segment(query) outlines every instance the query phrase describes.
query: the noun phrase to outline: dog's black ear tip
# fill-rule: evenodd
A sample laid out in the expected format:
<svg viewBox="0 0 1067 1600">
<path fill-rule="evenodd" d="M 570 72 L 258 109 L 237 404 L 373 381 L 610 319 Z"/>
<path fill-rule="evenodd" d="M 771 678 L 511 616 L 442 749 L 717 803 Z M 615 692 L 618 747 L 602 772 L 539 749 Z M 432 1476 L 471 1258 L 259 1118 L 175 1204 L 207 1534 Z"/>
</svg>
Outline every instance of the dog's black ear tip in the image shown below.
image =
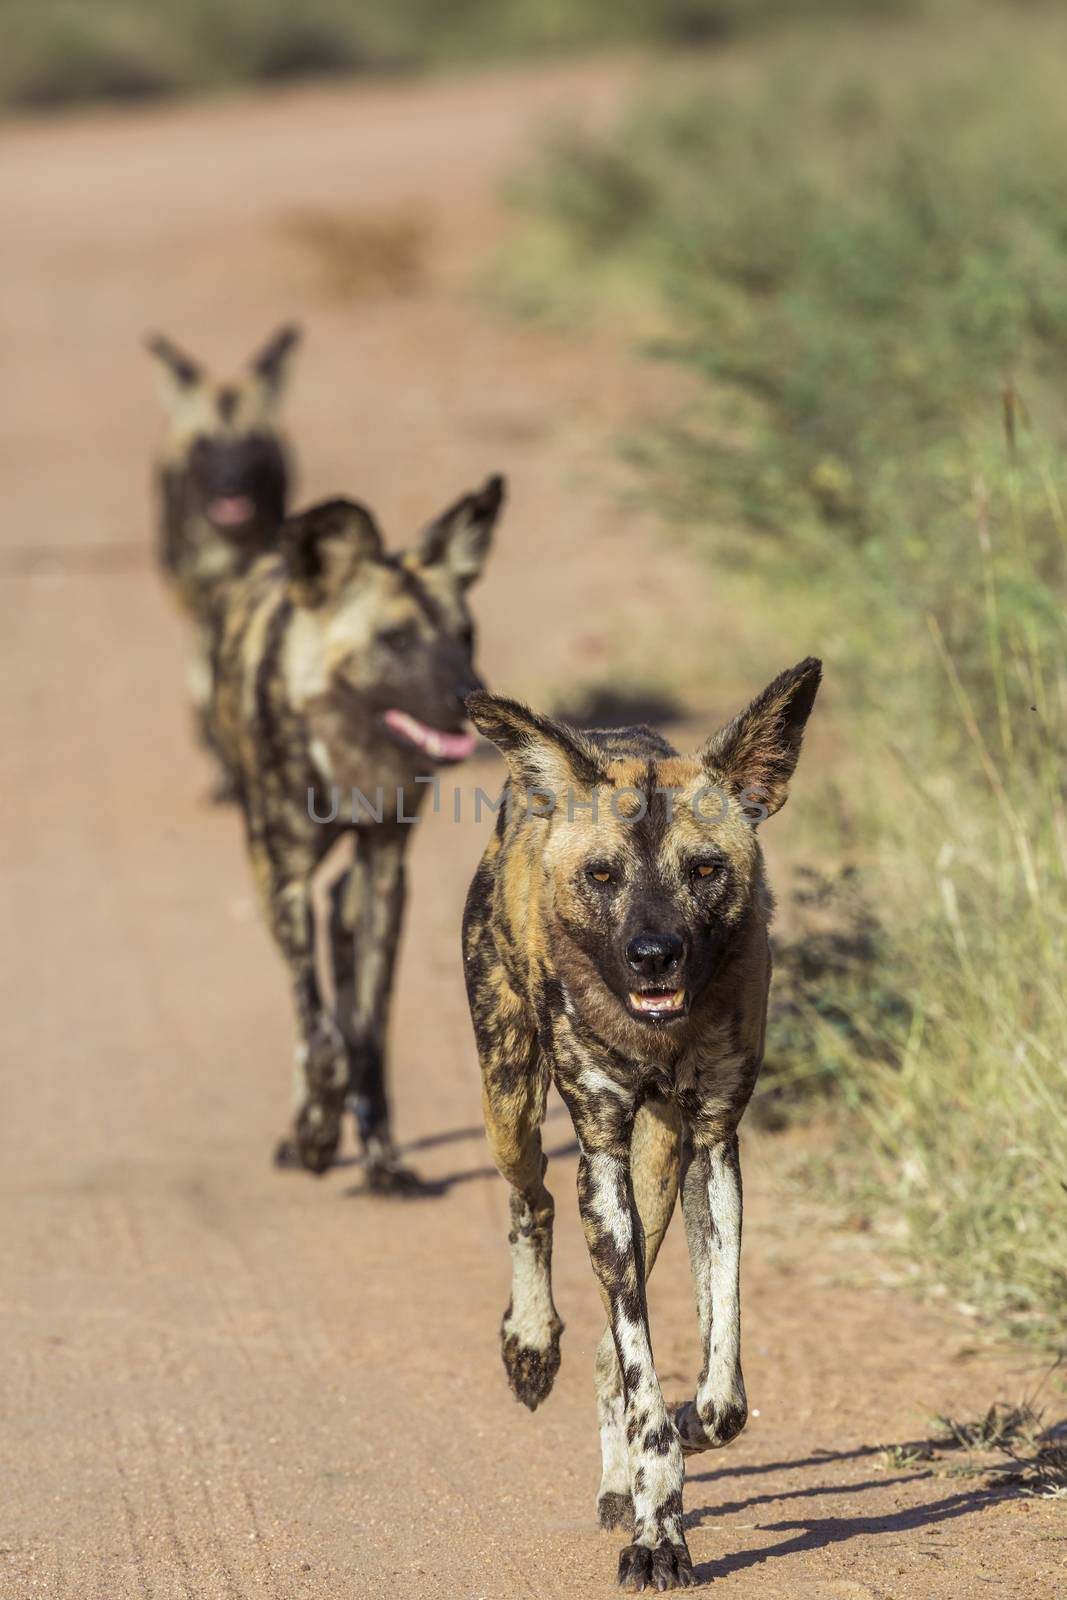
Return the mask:
<svg viewBox="0 0 1067 1600">
<path fill-rule="evenodd" d="M 790 676 L 796 683 L 803 683 L 810 684 L 812 688 L 817 688 L 821 682 L 823 673 L 823 664 L 821 659 L 813 656 L 808 656 L 799 662 L 791 669 Z"/>
<path fill-rule="evenodd" d="M 290 352 L 303 338 L 303 327 L 295 322 L 285 322 L 276 329 L 250 359 L 249 367 L 261 376 L 272 381 L 280 380 L 284 364 Z"/>
<path fill-rule="evenodd" d="M 506 498 L 507 480 L 503 474 L 495 473 L 488 477 L 482 487 L 474 497 L 479 511 L 484 515 L 496 514 Z"/>
<path fill-rule="evenodd" d="M 464 708 L 467 718 L 481 734 L 493 743 L 509 739 L 522 724 L 522 713 L 524 709 L 516 703 L 483 688 L 472 693 L 464 699 Z"/>
<path fill-rule="evenodd" d="M 482 689 L 474 691 L 464 698 L 464 708 L 468 717 L 476 722 L 479 717 L 483 717 L 490 711 L 494 704 L 494 697 L 487 691 Z"/>
<path fill-rule="evenodd" d="M 822 660 L 809 655 L 783 674 L 783 686 L 796 715 L 805 719 L 812 709 L 822 682 Z"/>
<path fill-rule="evenodd" d="M 792 666 L 783 670 L 774 682 L 779 688 L 797 690 L 802 686 L 816 691 L 821 681 L 823 666 L 822 660 L 814 656 L 807 656 Z"/>
<path fill-rule="evenodd" d="M 142 337 L 142 345 L 151 355 L 168 362 L 173 362 L 177 354 L 177 349 L 169 337 L 160 331 L 153 329 L 145 332 Z"/>
<path fill-rule="evenodd" d="M 170 370 L 178 384 L 183 387 L 191 387 L 203 377 L 203 369 L 199 362 L 190 357 L 165 334 L 152 330 L 143 335 L 143 343 L 148 353 Z"/>
</svg>

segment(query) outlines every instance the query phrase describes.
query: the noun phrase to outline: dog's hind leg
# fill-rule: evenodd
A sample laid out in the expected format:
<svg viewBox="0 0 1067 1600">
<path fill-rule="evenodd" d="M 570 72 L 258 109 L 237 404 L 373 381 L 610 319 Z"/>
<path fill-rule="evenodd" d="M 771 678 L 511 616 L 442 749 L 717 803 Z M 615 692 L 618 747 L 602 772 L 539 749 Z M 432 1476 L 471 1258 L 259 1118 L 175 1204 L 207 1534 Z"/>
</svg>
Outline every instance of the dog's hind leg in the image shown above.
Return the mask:
<svg viewBox="0 0 1067 1600">
<path fill-rule="evenodd" d="M 703 1359 L 695 1400 L 680 1407 L 675 1419 L 685 1452 L 690 1453 L 726 1445 L 745 1427 L 748 1411 L 740 1358 L 740 1315 L 739 1272 L 742 1214 L 741 1174 L 736 1133 L 716 1144 L 692 1148 L 687 1138 L 683 1159 L 682 1198 L 684 1220 L 696 1290 Z"/>
<path fill-rule="evenodd" d="M 409 1191 L 419 1186 L 417 1177 L 400 1163 L 393 1146 L 385 1074 L 385 1053 L 389 1010 L 405 900 L 404 839 L 390 834 L 356 830 L 354 863 L 333 887 L 331 898 L 330 941 L 336 992 L 336 1016 L 345 1044 L 348 1066 L 347 1103 L 353 1112 L 366 1155 L 369 1185 L 380 1191 Z"/>
<path fill-rule="evenodd" d="M 263 839 L 250 835 L 249 847 L 253 868 L 273 934 L 289 969 L 298 1034 L 296 1104 L 293 1132 L 278 1145 L 275 1158 L 280 1166 L 300 1166 L 319 1174 L 326 1170 L 334 1157 L 340 1136 L 346 1078 L 342 1040 L 330 1016 L 324 1011 L 315 969 L 313 914 L 310 893 L 310 879 L 315 859 L 298 851 L 272 850 Z"/>
<path fill-rule="evenodd" d="M 631 1142 L 631 1169 L 634 1198 L 643 1237 L 644 1276 L 647 1282 L 675 1208 L 678 1189 L 680 1122 L 676 1108 L 661 1101 L 646 1101 L 637 1112 Z M 610 1325 L 603 1335 L 597 1351 L 595 1373 L 603 1468 L 597 1503 L 598 1522 L 603 1529 L 632 1528 L 634 1515 L 622 1379 Z"/>
</svg>

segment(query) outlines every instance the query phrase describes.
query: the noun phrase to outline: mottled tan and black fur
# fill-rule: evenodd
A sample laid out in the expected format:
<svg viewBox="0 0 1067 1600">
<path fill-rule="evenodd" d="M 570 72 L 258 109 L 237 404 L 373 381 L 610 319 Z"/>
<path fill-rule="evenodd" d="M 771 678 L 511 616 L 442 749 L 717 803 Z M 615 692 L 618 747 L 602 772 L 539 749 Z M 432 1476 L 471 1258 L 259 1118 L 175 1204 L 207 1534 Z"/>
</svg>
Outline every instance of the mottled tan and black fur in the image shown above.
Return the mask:
<svg viewBox="0 0 1067 1600">
<path fill-rule="evenodd" d="M 287 508 L 290 470 L 288 450 L 277 428 L 277 412 L 298 330 L 288 326 L 278 330 L 242 371 L 229 380 L 218 380 L 161 334 L 147 340 L 156 365 L 168 425 L 155 468 L 158 503 L 158 561 L 166 583 L 192 624 L 195 638 L 188 683 L 198 737 L 218 757 L 218 743 L 210 721 L 210 653 L 215 605 L 222 586 L 247 571 L 263 552 L 274 549 Z"/>
<path fill-rule="evenodd" d="M 768 939 L 771 905 L 755 823 L 782 806 L 820 679 L 821 665 L 812 658 L 785 672 L 693 757 L 682 757 L 647 727 L 583 734 L 484 692 L 467 702 L 473 722 L 505 755 L 511 772 L 496 830 L 470 889 L 464 924 L 464 968 L 481 1064 L 486 1128 L 496 1165 L 511 1185 L 512 1296 L 501 1327 L 504 1364 L 515 1395 L 532 1409 L 548 1394 L 559 1366 L 561 1325 L 550 1288 L 553 1201 L 545 1185 L 540 1130 L 550 1080 L 569 1108 L 580 1146 L 578 1197 L 590 1255 L 609 1319 L 595 1367 L 604 1468 L 597 1507 L 602 1526 L 632 1526 L 633 1538 L 620 1557 L 619 1582 L 632 1588 L 685 1586 L 695 1581 L 682 1523 L 683 1454 L 724 1445 L 745 1426 L 747 1405 L 740 1364 L 739 1269 L 741 1198 L 737 1129 L 760 1068 L 771 966 Z M 669 1416 L 655 1375 L 649 1333 L 645 1286 L 680 1190 L 705 1355 L 694 1399 Z"/>
<path fill-rule="evenodd" d="M 352 501 L 332 499 L 286 521 L 276 556 L 267 556 L 223 591 L 214 660 L 213 722 L 243 810 L 249 851 L 265 912 L 289 969 L 298 1028 L 297 1102 L 292 1134 L 279 1149 L 279 1161 L 323 1172 L 335 1156 L 346 1103 L 354 1111 L 372 1184 L 381 1188 L 410 1186 L 412 1180 L 396 1160 L 390 1133 L 384 1060 L 389 1003 L 404 905 L 404 856 L 415 819 L 439 764 L 468 754 L 474 737 L 464 731 L 464 698 L 480 684 L 473 667 L 474 636 L 466 595 L 482 571 L 503 498 L 501 478 L 453 504 L 428 527 L 415 549 L 388 554 L 370 512 Z M 311 886 L 316 867 L 345 833 L 354 837 L 354 863 L 334 886 L 328 936 L 336 1002 L 327 1010 L 316 973 Z"/>
</svg>

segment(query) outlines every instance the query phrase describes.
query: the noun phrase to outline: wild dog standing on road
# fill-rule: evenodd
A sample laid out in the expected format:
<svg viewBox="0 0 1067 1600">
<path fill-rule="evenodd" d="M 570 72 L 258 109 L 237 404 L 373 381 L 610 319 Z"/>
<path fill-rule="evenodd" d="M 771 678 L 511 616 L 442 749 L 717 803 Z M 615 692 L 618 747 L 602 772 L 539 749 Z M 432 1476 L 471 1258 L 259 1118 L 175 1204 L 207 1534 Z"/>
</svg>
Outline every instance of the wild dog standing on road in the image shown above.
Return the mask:
<svg viewBox="0 0 1067 1600">
<path fill-rule="evenodd" d="M 550 1078 L 569 1108 L 580 1146 L 578 1197 L 588 1248 L 610 1322 L 595 1363 L 603 1463 L 597 1510 L 602 1527 L 632 1526 L 633 1540 L 620 1554 L 619 1583 L 634 1589 L 686 1586 L 695 1581 L 682 1524 L 683 1455 L 727 1444 L 748 1420 L 740 1360 L 739 1273 L 742 1192 L 736 1132 L 760 1068 L 771 965 L 767 935 L 772 906 L 753 821 L 783 805 L 822 673 L 812 658 L 785 672 L 693 757 L 682 757 L 647 727 L 583 734 L 484 692 L 467 701 L 471 720 L 504 754 L 511 772 L 496 830 L 469 892 L 464 923 L 464 968 L 482 1069 L 487 1132 L 496 1164 L 511 1186 L 512 1295 L 501 1330 L 504 1365 L 515 1396 L 533 1410 L 548 1394 L 559 1366 L 561 1326 L 550 1289 L 553 1201 L 545 1186 L 540 1130 Z M 653 1366 L 644 1288 L 675 1205 L 680 1180 L 704 1357 L 694 1400 L 669 1417 Z"/>
<path fill-rule="evenodd" d="M 384 1056 L 388 1011 L 404 902 L 404 852 L 429 781 L 441 766 L 467 757 L 475 742 L 465 725 L 464 699 L 481 685 L 472 665 L 474 638 L 466 593 L 481 574 L 503 498 L 503 481 L 495 478 L 442 513 L 413 550 L 387 555 L 371 513 L 349 500 L 326 501 L 288 520 L 282 528 L 278 558 L 267 557 L 226 591 L 216 656 L 215 722 L 228 766 L 234 772 L 245 819 L 249 851 L 268 919 L 290 971 L 299 1035 L 297 1101 L 293 1132 L 279 1147 L 278 1162 L 323 1172 L 336 1154 L 346 1102 L 355 1113 L 372 1187 L 408 1187 L 414 1180 L 397 1161 L 390 1134 Z M 333 887 L 329 939 L 336 999 L 332 1015 L 325 1007 L 315 972 L 311 876 L 340 835 L 354 835 L 354 865 Z"/>
<path fill-rule="evenodd" d="M 244 573 L 261 554 L 274 548 L 287 505 L 289 473 L 286 450 L 274 424 L 291 352 L 300 337 L 296 327 L 280 328 L 234 380 L 218 381 L 162 335 L 149 338 L 148 348 L 158 364 L 169 427 L 157 465 L 159 500 L 159 561 L 166 580 L 194 625 L 196 642 L 189 677 L 195 722 L 202 743 L 219 755 L 210 717 L 212 612 L 221 585 Z"/>
</svg>

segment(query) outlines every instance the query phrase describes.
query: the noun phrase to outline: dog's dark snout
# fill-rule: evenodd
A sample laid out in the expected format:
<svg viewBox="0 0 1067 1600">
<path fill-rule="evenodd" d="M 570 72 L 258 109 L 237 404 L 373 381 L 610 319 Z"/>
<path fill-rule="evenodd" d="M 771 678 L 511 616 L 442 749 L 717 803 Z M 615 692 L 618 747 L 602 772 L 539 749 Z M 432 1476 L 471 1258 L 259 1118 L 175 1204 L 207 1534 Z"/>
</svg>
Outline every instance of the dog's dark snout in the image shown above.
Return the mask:
<svg viewBox="0 0 1067 1600">
<path fill-rule="evenodd" d="M 235 495 L 244 492 L 251 474 L 252 463 L 247 452 L 240 446 L 206 439 L 199 442 L 194 461 L 201 481 L 209 494 L 221 496 Z"/>
<path fill-rule="evenodd" d="M 669 933 L 641 933 L 632 938 L 627 945 L 626 954 L 628 962 L 633 971 L 643 978 L 652 979 L 667 977 L 678 967 L 683 951 L 683 942 L 679 936 Z"/>
<path fill-rule="evenodd" d="M 461 711 L 467 698 L 471 695 L 484 690 L 485 685 L 478 675 L 472 670 L 468 670 L 460 676 L 455 686 L 455 696 Z"/>
</svg>

